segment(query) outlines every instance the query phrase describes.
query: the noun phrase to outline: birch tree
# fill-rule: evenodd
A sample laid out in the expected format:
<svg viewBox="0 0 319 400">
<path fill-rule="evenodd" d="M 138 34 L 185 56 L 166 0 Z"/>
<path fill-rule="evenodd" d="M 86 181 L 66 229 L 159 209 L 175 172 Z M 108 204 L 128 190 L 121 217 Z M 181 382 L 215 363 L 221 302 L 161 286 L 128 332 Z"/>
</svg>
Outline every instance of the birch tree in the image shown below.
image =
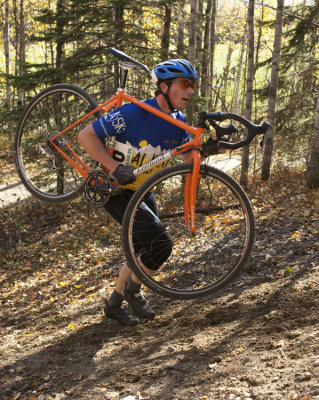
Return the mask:
<svg viewBox="0 0 319 400">
<path fill-rule="evenodd" d="M 18 59 L 19 57 L 19 63 L 18 74 L 21 78 L 24 72 L 24 64 L 26 60 L 25 55 L 25 19 L 24 4 L 24 0 L 20 0 L 19 21 L 19 54 Z M 19 87 L 18 92 L 18 104 L 23 106 L 24 104 L 24 89 L 23 87 Z"/>
<path fill-rule="evenodd" d="M 204 39 L 203 45 L 202 66 L 201 92 L 201 94 L 204 98 L 209 96 L 209 86 L 207 83 L 211 84 L 210 59 L 211 55 L 209 51 L 209 47 L 211 38 L 211 22 L 212 4 L 212 0 L 208 0 L 207 3 L 205 16 Z"/>
<path fill-rule="evenodd" d="M 237 114 L 240 113 L 239 108 L 239 98 L 241 83 L 242 71 L 244 56 L 245 50 L 245 46 L 247 35 L 246 30 L 245 28 L 245 32 L 241 40 L 241 47 L 239 59 L 237 66 L 237 71 L 235 83 L 235 88 L 233 96 L 232 107 L 233 112 Z"/>
<path fill-rule="evenodd" d="M 212 105 L 212 89 L 213 85 L 214 69 L 214 65 L 215 43 L 215 35 L 216 26 L 217 4 L 217 0 L 212 0 L 211 18 L 210 27 L 210 44 L 209 48 L 210 56 L 210 74 L 209 81 L 210 85 L 209 96 L 209 101 L 208 108 L 211 109 Z"/>
<path fill-rule="evenodd" d="M 190 24 L 189 31 L 189 40 L 188 57 L 188 61 L 195 66 L 196 58 L 196 49 L 197 27 L 198 5 L 198 0 L 191 0 Z M 194 105 L 192 103 L 188 106 L 187 111 L 187 119 L 191 124 L 192 120 L 192 117 L 194 109 Z"/>
<path fill-rule="evenodd" d="M 273 148 L 273 143 L 275 131 L 275 125 L 276 103 L 279 81 L 279 72 L 281 53 L 282 32 L 283 18 L 284 0 L 277 0 L 277 9 L 275 27 L 275 34 L 273 52 L 271 74 L 271 79 L 269 91 L 267 119 L 273 129 L 269 129 L 265 136 L 264 145 L 264 152 L 262 166 L 261 178 L 264 180 L 268 180 L 270 175 L 270 170 Z"/>
<path fill-rule="evenodd" d="M 3 37 L 4 45 L 5 63 L 6 83 L 6 102 L 7 110 L 9 111 L 11 107 L 11 93 L 10 80 L 8 76 L 10 73 L 10 61 L 9 40 L 9 1 L 5 0 L 4 4 L 3 23 Z"/>
<path fill-rule="evenodd" d="M 254 10 L 255 4 L 254 0 L 249 0 L 248 13 L 248 44 L 247 77 L 246 102 L 245 105 L 245 118 L 249 120 L 251 119 L 252 112 L 253 98 L 253 92 L 254 70 Z M 242 158 L 241 169 L 240 184 L 244 186 L 248 186 L 248 179 L 249 157 L 249 146 L 244 146 L 242 153 Z"/>
</svg>

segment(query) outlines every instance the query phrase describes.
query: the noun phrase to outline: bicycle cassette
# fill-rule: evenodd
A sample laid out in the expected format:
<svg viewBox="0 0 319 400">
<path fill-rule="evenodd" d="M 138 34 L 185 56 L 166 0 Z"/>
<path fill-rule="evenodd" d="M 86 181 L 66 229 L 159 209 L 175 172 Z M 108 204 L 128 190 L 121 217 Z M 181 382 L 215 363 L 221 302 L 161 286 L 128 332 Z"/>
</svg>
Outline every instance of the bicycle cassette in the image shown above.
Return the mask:
<svg viewBox="0 0 319 400">
<path fill-rule="evenodd" d="M 90 174 L 86 182 L 85 187 L 84 193 L 86 198 L 89 203 L 95 206 L 101 206 L 106 203 L 109 199 L 112 193 L 111 182 L 109 178 L 103 171 L 99 170 L 93 170 Z"/>
</svg>

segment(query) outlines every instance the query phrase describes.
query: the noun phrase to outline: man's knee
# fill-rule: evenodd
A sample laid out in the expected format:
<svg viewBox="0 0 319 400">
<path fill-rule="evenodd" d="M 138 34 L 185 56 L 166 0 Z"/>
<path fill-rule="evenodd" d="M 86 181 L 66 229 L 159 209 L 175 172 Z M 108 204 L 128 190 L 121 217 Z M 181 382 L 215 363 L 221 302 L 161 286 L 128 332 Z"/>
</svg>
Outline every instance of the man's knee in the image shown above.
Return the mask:
<svg viewBox="0 0 319 400">
<path fill-rule="evenodd" d="M 143 251 L 141 255 L 141 260 L 144 265 L 149 269 L 153 270 L 157 270 L 169 257 L 172 251 L 173 246 L 173 242 L 171 237 L 169 233 L 165 230 L 159 233 L 150 240 L 148 248 Z"/>
</svg>

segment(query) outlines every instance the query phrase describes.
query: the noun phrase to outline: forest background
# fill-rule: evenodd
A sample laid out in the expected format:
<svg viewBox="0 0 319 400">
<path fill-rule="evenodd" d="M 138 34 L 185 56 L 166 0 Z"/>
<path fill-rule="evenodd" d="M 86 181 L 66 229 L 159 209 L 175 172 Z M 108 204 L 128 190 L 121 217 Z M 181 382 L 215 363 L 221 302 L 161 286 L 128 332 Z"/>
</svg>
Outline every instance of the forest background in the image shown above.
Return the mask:
<svg viewBox="0 0 319 400">
<path fill-rule="evenodd" d="M 318 53 L 319 1 L 292 1 L 158 0 L 0 0 L 0 305 L 0 398 L 28 400 L 70 399 L 89 400 L 171 400 L 282 399 L 319 400 L 319 273 L 318 255 L 319 219 L 319 146 Z M 59 204 L 45 203 L 33 197 L 23 200 L 17 195 L 9 205 L 1 205 L 8 187 L 19 186 L 14 164 L 13 139 L 17 123 L 23 109 L 33 96 L 52 84 L 66 82 L 81 86 L 100 102 L 113 94 L 119 84 L 118 63 L 107 50 L 108 45 L 117 48 L 151 68 L 161 60 L 172 57 L 186 57 L 199 69 L 200 79 L 191 107 L 187 111 L 188 120 L 196 122 L 197 110 L 238 112 L 258 124 L 267 119 L 273 127 L 266 137 L 263 153 L 259 144 L 260 138 L 242 153 L 237 154 L 243 161 L 239 178 L 245 186 L 254 211 L 256 226 L 256 240 L 251 256 L 235 282 L 213 297 L 194 302 L 171 301 L 144 289 L 158 315 L 153 322 L 140 324 L 135 330 L 115 326 L 103 317 L 103 302 L 113 291 L 123 257 L 120 239 L 120 227 L 114 224 L 102 209 L 91 207 L 83 200 Z M 155 89 L 148 77 L 133 71 L 129 78 L 128 91 L 139 98 L 153 96 Z"/>
<path fill-rule="evenodd" d="M 115 60 L 106 49 L 109 45 L 117 48 L 150 67 L 167 58 L 188 58 L 196 67 L 201 75 L 198 87 L 188 112 L 188 121 L 194 122 L 198 110 L 238 112 L 257 123 L 267 118 L 273 127 L 266 139 L 263 156 L 258 143 L 254 147 L 256 158 L 262 165 L 262 175 L 265 180 L 269 179 L 271 163 L 278 161 L 285 163 L 292 162 L 307 170 L 309 186 L 319 186 L 319 148 L 318 129 L 315 121 L 318 90 L 318 50 L 319 6 L 318 1 L 290 1 L 284 6 L 284 0 L 275 1 L 171 0 L 144 1 L 114 0 L 3 0 L 1 10 L 0 58 L 1 62 L 0 89 L 1 98 L 0 117 L 0 134 L 5 143 L 12 141 L 16 125 L 23 108 L 36 93 L 52 84 L 64 82 L 73 83 L 85 89 L 99 101 L 108 98 L 119 85 L 119 69 Z M 132 74 L 128 85 L 130 93 L 140 98 L 151 97 L 155 89 L 148 76 Z M 241 183 L 247 185 L 249 150 L 243 152 Z"/>
</svg>

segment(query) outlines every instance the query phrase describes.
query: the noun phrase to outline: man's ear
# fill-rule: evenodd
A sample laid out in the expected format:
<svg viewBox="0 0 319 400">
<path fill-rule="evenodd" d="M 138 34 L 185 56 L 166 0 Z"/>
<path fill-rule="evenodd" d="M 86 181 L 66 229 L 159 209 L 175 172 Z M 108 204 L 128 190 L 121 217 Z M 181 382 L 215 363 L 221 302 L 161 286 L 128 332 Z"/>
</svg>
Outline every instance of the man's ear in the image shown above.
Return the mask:
<svg viewBox="0 0 319 400">
<path fill-rule="evenodd" d="M 161 82 L 160 85 L 159 85 L 162 91 L 162 92 L 166 94 L 167 90 L 168 90 L 168 86 L 165 82 Z"/>
</svg>

